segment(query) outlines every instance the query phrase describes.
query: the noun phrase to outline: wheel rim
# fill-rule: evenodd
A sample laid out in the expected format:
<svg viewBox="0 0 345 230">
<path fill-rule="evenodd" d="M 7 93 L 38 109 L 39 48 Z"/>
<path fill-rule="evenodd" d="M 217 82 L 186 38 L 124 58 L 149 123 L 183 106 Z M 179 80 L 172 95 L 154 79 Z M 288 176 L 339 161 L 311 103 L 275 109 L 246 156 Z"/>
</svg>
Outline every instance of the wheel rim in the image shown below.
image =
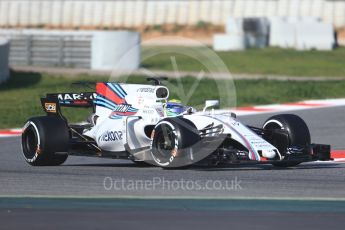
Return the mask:
<svg viewBox="0 0 345 230">
<path fill-rule="evenodd" d="M 176 138 L 175 134 L 173 130 L 170 126 L 166 125 L 162 125 L 159 130 L 155 131 L 155 137 L 153 143 L 153 150 L 155 159 L 160 163 L 164 163 L 168 162 L 172 155 L 173 150 L 174 152 L 176 142 Z"/>
<path fill-rule="evenodd" d="M 264 129 L 270 130 L 279 129 L 284 129 L 284 127 L 279 124 L 278 123 L 269 121 L 270 122 L 268 122 L 264 125 Z"/>
</svg>

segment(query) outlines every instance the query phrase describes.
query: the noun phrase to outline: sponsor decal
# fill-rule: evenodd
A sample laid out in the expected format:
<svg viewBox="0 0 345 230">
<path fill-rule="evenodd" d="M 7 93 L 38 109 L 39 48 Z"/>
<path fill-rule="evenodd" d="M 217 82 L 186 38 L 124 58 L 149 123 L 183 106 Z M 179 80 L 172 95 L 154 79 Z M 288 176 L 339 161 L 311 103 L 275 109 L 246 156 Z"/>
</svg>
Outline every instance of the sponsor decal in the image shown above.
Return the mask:
<svg viewBox="0 0 345 230">
<path fill-rule="evenodd" d="M 144 103 L 144 98 L 140 96 L 139 98 L 138 96 L 138 105 L 140 105 Z"/>
<path fill-rule="evenodd" d="M 173 162 L 173 161 L 178 155 L 178 142 L 176 130 L 174 128 L 173 132 L 175 136 L 174 141 L 175 143 L 174 148 L 171 152 L 171 156 L 169 160 L 171 162 L 169 163 Z"/>
<path fill-rule="evenodd" d="M 104 133 L 99 137 L 99 141 L 107 142 L 112 141 L 117 141 L 122 140 L 123 136 L 123 135 L 122 131 L 108 131 Z"/>
<path fill-rule="evenodd" d="M 133 108 L 131 104 L 119 104 L 121 105 L 116 105 L 116 107 L 114 107 L 109 117 L 112 119 L 118 119 L 122 117 L 120 116 L 128 116 L 135 115 L 137 113 L 138 109 Z"/>
<path fill-rule="evenodd" d="M 88 101 L 82 100 L 75 100 L 74 103 L 76 105 L 87 105 L 88 103 Z"/>
<path fill-rule="evenodd" d="M 239 126 L 239 122 L 234 120 L 234 121 L 231 122 L 231 125 L 234 126 Z"/>
<path fill-rule="evenodd" d="M 45 110 L 48 112 L 52 113 L 56 113 L 56 103 L 45 103 Z"/>
<path fill-rule="evenodd" d="M 177 153 L 178 153 L 177 147 L 175 147 L 171 152 L 171 154 L 173 157 L 177 157 Z"/>
<path fill-rule="evenodd" d="M 38 144 L 36 152 L 39 156 L 42 152 L 42 150 Z"/>
<path fill-rule="evenodd" d="M 131 107 L 131 105 L 127 104 L 120 104 L 122 105 L 117 105 L 115 109 L 112 111 L 116 112 L 120 112 L 124 113 L 128 111 Z"/>
<path fill-rule="evenodd" d="M 147 109 L 149 110 L 143 110 L 143 113 L 146 114 L 151 115 L 155 113 L 155 110 L 151 110 Z"/>
<path fill-rule="evenodd" d="M 62 101 L 75 100 L 93 100 L 97 97 L 97 93 L 61 93 L 63 94 L 58 94 L 58 99 Z"/>
<path fill-rule="evenodd" d="M 158 118 L 151 118 L 151 123 L 156 123 L 161 119 Z"/>
<path fill-rule="evenodd" d="M 154 93 L 154 90 L 156 89 L 152 88 L 140 88 L 136 91 L 142 93 Z"/>
</svg>

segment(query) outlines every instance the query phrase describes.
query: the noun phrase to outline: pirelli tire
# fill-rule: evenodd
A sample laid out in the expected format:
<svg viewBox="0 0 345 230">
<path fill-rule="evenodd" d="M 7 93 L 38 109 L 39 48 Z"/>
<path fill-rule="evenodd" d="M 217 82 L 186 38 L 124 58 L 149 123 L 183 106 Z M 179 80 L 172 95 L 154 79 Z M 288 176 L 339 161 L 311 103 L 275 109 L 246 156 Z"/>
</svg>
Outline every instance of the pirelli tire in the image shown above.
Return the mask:
<svg viewBox="0 0 345 230">
<path fill-rule="evenodd" d="M 27 163 L 33 166 L 55 166 L 63 164 L 66 160 L 68 156 L 67 153 L 68 149 L 69 137 L 69 130 L 67 124 L 64 120 L 59 117 L 51 116 L 43 116 L 41 117 L 34 117 L 29 119 L 24 126 L 22 136 L 22 149 L 23 155 Z"/>
<path fill-rule="evenodd" d="M 176 117 L 172 118 L 168 118 L 164 119 L 157 124 L 154 129 L 152 133 L 151 140 L 151 154 L 154 164 L 163 168 L 170 169 L 181 168 L 186 167 L 192 164 L 191 160 L 189 159 L 188 155 L 193 148 L 200 140 L 200 136 L 198 131 L 195 125 L 190 121 L 184 118 Z"/>
<path fill-rule="evenodd" d="M 288 146 L 285 146 L 285 148 L 292 147 L 292 146 L 303 147 L 309 146 L 311 142 L 310 132 L 308 127 L 304 120 L 298 116 L 293 114 L 282 114 L 276 115 L 271 117 L 264 122 L 263 128 L 267 130 L 278 129 L 283 129 L 288 132 L 289 140 Z M 286 161 L 282 161 L 273 163 L 274 166 L 279 167 L 291 167 L 296 166 L 302 162 L 298 161 Z"/>
</svg>

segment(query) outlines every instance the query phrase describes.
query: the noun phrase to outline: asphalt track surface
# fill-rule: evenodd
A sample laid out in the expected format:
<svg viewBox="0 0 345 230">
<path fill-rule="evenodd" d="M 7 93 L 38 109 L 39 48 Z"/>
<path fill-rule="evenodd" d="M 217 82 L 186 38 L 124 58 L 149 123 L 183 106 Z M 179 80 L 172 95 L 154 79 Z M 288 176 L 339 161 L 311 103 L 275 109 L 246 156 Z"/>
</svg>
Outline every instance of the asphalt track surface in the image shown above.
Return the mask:
<svg viewBox="0 0 345 230">
<path fill-rule="evenodd" d="M 335 229 L 342 229 L 345 216 L 345 164 L 329 163 L 309 163 L 288 169 L 278 169 L 268 165 L 236 165 L 224 168 L 215 168 L 197 167 L 180 170 L 165 170 L 154 167 L 138 167 L 130 162 L 117 160 L 76 157 L 70 157 L 64 165 L 57 167 L 32 167 L 26 164 L 21 156 L 20 138 L 0 138 L 0 212 L 0 221 L 6 229 L 19 227 L 46 228 L 47 223 L 55 223 L 55 228 L 81 226 L 87 229 L 103 228 L 111 226 L 124 227 L 136 227 L 156 229 L 167 228 L 191 228 L 208 229 L 216 226 L 224 230 L 230 226 L 252 229 L 265 229 L 276 227 L 283 229 L 293 228 L 320 229 L 331 227 Z M 311 132 L 313 142 L 331 144 L 333 149 L 345 149 L 345 107 L 296 111 L 307 122 Z M 247 124 L 260 126 L 272 113 L 239 118 Z M 195 198 L 194 206 L 187 202 L 185 198 Z M 8 198 L 9 196 L 26 197 L 42 197 L 36 200 L 32 198 Z M 40 222 L 35 221 L 37 216 L 45 220 Z M 66 202 L 60 197 L 72 197 Z M 160 198 L 172 198 L 176 199 L 163 200 Z M 105 202 L 98 203 L 104 197 Z M 18 219 L 24 220 L 18 223 Z M 92 219 L 98 220 L 92 223 Z M 60 221 L 66 219 L 70 221 Z"/>
</svg>

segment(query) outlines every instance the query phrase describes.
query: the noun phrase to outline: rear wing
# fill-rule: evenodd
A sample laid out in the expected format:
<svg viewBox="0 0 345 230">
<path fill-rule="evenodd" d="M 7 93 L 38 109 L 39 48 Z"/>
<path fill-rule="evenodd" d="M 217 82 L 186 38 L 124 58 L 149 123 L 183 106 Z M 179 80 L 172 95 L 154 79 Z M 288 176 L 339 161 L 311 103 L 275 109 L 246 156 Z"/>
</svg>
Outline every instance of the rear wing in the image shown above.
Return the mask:
<svg viewBox="0 0 345 230">
<path fill-rule="evenodd" d="M 79 93 L 65 93 L 47 94 L 45 98 L 41 98 L 41 104 L 43 108 L 43 109 L 48 115 L 51 114 L 61 114 L 61 112 L 60 108 L 63 107 L 89 108 L 94 108 L 94 101 L 97 97 L 97 93 L 93 92 L 83 92 Z"/>
</svg>

